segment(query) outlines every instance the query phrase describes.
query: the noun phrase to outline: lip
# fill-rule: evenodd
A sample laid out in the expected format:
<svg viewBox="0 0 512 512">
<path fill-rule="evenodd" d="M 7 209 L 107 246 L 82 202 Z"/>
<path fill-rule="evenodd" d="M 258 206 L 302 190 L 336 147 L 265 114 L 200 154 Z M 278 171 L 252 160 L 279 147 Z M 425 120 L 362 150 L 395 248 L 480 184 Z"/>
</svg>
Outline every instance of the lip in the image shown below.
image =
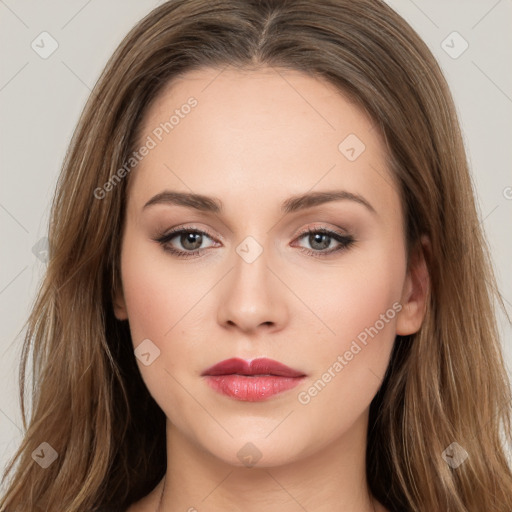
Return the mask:
<svg viewBox="0 0 512 512">
<path fill-rule="evenodd" d="M 268 375 L 286 377 L 301 377 L 305 374 L 293 369 L 277 361 L 266 358 L 259 358 L 248 361 L 238 358 L 232 358 L 220 362 L 205 370 L 201 375 L 206 376 L 214 376 L 235 374 L 249 376 L 260 375 Z"/>
<path fill-rule="evenodd" d="M 266 358 L 260 358 L 248 361 L 238 358 L 231 358 L 218 363 L 204 371 L 201 376 L 205 377 L 208 384 L 211 388 L 220 393 L 237 400 L 253 402 L 262 401 L 296 386 L 305 378 L 305 374 L 289 367 L 277 361 Z"/>
</svg>

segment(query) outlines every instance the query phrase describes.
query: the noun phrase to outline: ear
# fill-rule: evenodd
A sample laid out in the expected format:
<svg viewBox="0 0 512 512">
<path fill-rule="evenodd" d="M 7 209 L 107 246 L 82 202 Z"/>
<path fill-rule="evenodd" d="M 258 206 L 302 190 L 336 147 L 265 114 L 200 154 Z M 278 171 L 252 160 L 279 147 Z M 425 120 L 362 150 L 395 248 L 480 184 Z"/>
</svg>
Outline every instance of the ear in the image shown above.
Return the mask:
<svg viewBox="0 0 512 512">
<path fill-rule="evenodd" d="M 425 316 L 426 306 L 429 294 L 430 286 L 430 278 L 426 261 L 425 254 L 430 254 L 430 240 L 425 236 L 421 236 L 421 242 L 411 251 L 408 272 L 405 280 L 402 293 L 401 302 L 403 308 L 397 316 L 396 333 L 403 336 L 416 333 L 420 328 Z"/>
<path fill-rule="evenodd" d="M 118 320 L 127 320 L 128 318 L 127 310 L 125 301 L 124 297 L 124 293 L 121 286 L 119 285 L 113 295 L 113 308 L 115 316 Z"/>
</svg>

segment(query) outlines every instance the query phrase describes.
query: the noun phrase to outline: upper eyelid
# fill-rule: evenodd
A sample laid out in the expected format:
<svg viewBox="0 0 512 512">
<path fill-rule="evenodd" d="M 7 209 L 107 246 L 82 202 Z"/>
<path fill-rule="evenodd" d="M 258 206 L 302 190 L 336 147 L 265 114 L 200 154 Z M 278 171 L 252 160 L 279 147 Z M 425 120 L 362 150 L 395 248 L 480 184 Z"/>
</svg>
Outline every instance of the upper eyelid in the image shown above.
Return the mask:
<svg viewBox="0 0 512 512">
<path fill-rule="evenodd" d="M 165 232 L 160 238 L 166 238 L 172 235 L 176 236 L 183 232 L 196 232 L 202 234 L 204 234 L 213 239 L 217 238 L 207 230 L 203 228 L 191 227 L 186 226 L 184 227 L 177 227 Z M 219 238 L 223 239 L 224 237 L 220 236 Z"/>
</svg>

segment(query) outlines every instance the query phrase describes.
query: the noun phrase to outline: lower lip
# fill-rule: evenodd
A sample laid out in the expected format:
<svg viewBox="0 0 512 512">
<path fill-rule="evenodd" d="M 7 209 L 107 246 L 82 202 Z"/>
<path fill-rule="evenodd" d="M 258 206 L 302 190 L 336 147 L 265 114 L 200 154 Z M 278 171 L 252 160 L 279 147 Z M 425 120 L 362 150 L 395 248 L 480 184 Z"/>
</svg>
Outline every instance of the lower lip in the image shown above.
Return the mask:
<svg viewBox="0 0 512 512">
<path fill-rule="evenodd" d="M 216 391 L 237 400 L 253 402 L 265 400 L 273 396 L 293 388 L 302 381 L 304 377 L 259 376 L 247 376 L 232 374 L 228 375 L 212 376 L 207 376 L 207 384 Z"/>
</svg>

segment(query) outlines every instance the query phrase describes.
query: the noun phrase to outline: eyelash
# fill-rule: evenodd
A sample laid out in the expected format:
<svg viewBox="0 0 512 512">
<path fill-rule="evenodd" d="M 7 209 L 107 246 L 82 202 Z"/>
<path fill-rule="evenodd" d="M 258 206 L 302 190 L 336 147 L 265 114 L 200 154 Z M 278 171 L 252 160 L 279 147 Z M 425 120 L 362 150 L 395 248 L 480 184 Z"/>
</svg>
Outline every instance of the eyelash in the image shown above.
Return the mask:
<svg viewBox="0 0 512 512">
<path fill-rule="evenodd" d="M 308 255 L 315 257 L 326 257 L 332 254 L 346 250 L 353 245 L 355 241 L 354 237 L 350 235 L 346 235 L 324 228 L 309 228 L 299 233 L 297 240 L 307 236 L 317 234 L 322 234 L 327 235 L 341 244 L 336 248 L 325 251 L 312 250 L 300 246 L 300 250 Z M 206 231 L 193 228 L 179 228 L 170 231 L 156 238 L 155 241 L 161 244 L 164 250 L 179 258 L 185 259 L 197 256 L 206 249 L 197 249 L 193 251 L 183 251 L 175 249 L 168 245 L 171 240 L 177 236 L 186 233 L 191 233 L 205 235 L 213 239 L 212 235 Z"/>
</svg>

